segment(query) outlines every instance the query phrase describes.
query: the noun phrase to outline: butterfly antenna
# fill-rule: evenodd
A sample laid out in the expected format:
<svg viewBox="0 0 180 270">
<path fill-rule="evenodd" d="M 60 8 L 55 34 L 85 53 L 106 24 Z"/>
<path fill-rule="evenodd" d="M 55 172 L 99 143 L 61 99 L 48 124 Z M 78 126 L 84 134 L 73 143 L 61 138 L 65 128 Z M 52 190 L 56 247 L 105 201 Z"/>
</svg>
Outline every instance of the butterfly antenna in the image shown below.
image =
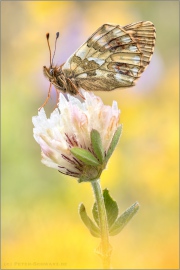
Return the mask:
<svg viewBox="0 0 180 270">
<path fill-rule="evenodd" d="M 50 66 L 52 66 L 51 55 L 51 50 L 49 42 L 49 36 L 50 36 L 48 32 L 46 35 L 46 37 L 47 41 L 50 54 Z"/>
<path fill-rule="evenodd" d="M 52 60 L 52 64 L 53 64 L 53 60 L 55 55 L 56 49 L 57 40 L 59 36 L 59 32 L 56 33 L 55 47 L 53 56 Z"/>
</svg>

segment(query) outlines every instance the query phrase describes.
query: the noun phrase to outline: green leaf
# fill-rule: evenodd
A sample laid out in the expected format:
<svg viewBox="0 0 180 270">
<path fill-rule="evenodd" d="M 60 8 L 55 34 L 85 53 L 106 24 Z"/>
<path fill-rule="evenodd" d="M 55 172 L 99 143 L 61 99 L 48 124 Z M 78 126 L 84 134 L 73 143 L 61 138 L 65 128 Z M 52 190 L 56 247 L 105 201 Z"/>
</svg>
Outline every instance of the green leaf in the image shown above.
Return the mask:
<svg viewBox="0 0 180 270">
<path fill-rule="evenodd" d="M 116 146 L 119 140 L 122 130 L 122 125 L 120 125 L 117 129 L 113 137 L 108 150 L 105 158 L 105 162 L 107 163 L 110 157 L 115 149 Z"/>
<path fill-rule="evenodd" d="M 109 194 L 109 190 L 108 189 L 104 189 L 103 192 L 103 194 L 105 205 L 107 215 L 108 225 L 109 229 L 115 221 L 117 219 L 119 210 L 118 207 L 117 203 L 112 198 Z"/>
<path fill-rule="evenodd" d="M 95 237 L 100 237 L 100 230 L 88 216 L 86 212 L 85 206 L 81 203 L 79 206 L 79 213 L 82 220 L 85 225 L 89 230 L 91 234 Z"/>
<path fill-rule="evenodd" d="M 109 229 L 111 227 L 117 218 L 118 216 L 118 206 L 116 202 L 112 198 L 109 194 L 109 193 L 108 189 L 104 189 L 103 192 L 103 196 L 106 210 L 108 225 Z M 97 204 L 95 201 L 92 211 L 94 219 L 96 222 L 99 227 L 99 218 L 98 213 Z"/>
<path fill-rule="evenodd" d="M 120 216 L 119 217 L 112 226 L 109 231 L 109 234 L 112 236 L 117 235 L 127 224 L 137 212 L 139 208 L 139 203 L 137 202 L 135 203 L 131 206 Z"/>
<path fill-rule="evenodd" d="M 95 202 L 93 206 L 92 211 L 93 217 L 98 226 L 99 226 L 99 216 L 97 207 L 97 203 Z"/>
<path fill-rule="evenodd" d="M 91 132 L 91 141 L 94 152 L 99 160 L 99 161 L 102 165 L 104 158 L 104 151 L 103 149 L 101 137 L 98 131 L 94 129 Z"/>
<path fill-rule="evenodd" d="M 87 165 L 97 166 L 100 165 L 98 161 L 94 156 L 93 154 L 86 150 L 78 147 L 74 147 L 70 149 L 71 153 L 77 158 L 83 162 Z"/>
</svg>

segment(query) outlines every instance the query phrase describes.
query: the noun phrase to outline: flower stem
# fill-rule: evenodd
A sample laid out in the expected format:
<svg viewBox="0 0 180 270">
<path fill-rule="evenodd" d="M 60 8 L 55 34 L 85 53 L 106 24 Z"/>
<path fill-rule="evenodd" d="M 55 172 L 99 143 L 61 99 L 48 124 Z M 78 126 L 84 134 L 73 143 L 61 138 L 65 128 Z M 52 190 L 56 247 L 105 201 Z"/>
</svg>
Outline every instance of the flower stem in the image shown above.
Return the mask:
<svg viewBox="0 0 180 270">
<path fill-rule="evenodd" d="M 107 216 L 104 201 L 103 195 L 100 183 L 100 179 L 95 179 L 97 180 L 91 181 L 91 182 L 95 197 L 97 205 L 98 214 L 99 218 L 99 225 L 101 233 L 101 244 L 99 248 L 98 253 L 101 255 L 103 263 L 103 268 L 106 269 L 110 269 L 110 258 L 112 249 L 110 244 L 109 243 L 109 234 L 108 229 Z"/>
</svg>

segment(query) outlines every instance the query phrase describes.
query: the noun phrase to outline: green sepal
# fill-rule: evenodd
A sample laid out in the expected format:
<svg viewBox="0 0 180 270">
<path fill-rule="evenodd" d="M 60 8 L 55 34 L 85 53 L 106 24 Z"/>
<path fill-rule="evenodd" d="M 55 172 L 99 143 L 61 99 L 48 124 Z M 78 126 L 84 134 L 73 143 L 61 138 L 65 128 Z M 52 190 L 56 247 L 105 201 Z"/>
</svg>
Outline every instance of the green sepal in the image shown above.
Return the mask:
<svg viewBox="0 0 180 270">
<path fill-rule="evenodd" d="M 71 153 L 77 158 L 83 162 L 87 165 L 96 166 L 100 165 L 98 161 L 94 156 L 93 154 L 86 150 L 78 147 L 74 147 L 70 149 Z"/>
<path fill-rule="evenodd" d="M 91 141 L 94 152 L 98 159 L 101 165 L 102 163 L 103 165 L 104 156 L 104 152 L 102 144 L 102 142 L 100 134 L 97 130 L 93 129 L 91 132 Z"/>
<path fill-rule="evenodd" d="M 136 202 L 131 206 L 120 216 L 118 218 L 112 226 L 109 231 L 109 235 L 112 236 L 117 235 L 127 224 L 137 212 L 139 208 L 139 204 L 140 203 Z"/>
<path fill-rule="evenodd" d="M 117 203 L 112 198 L 109 194 L 109 190 L 108 189 L 104 189 L 103 192 L 104 203 L 105 205 L 107 218 L 108 224 L 109 229 L 114 223 L 118 216 L 118 213 L 119 211 Z M 99 219 L 98 214 L 97 203 L 95 202 L 93 206 L 92 212 L 93 214 L 94 219 L 99 227 Z"/>
<path fill-rule="evenodd" d="M 85 206 L 81 203 L 79 206 L 79 213 L 82 220 L 85 225 L 89 230 L 91 234 L 95 237 L 100 237 L 100 230 L 88 216 L 86 212 Z"/>
<path fill-rule="evenodd" d="M 115 149 L 116 146 L 119 140 L 122 130 L 122 125 L 119 125 L 119 126 L 114 134 L 114 135 L 111 142 L 109 147 L 105 158 L 105 162 L 107 163 L 110 157 Z"/>
</svg>

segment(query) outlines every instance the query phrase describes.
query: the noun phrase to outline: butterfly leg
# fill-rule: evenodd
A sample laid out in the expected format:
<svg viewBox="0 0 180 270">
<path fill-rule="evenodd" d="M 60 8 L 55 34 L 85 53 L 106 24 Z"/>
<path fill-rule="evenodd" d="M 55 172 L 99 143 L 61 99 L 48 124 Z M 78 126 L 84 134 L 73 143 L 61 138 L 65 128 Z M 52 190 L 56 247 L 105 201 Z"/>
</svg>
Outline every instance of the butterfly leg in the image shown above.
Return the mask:
<svg viewBox="0 0 180 270">
<path fill-rule="evenodd" d="M 85 99 L 85 98 L 78 90 L 78 94 L 84 101 Z"/>
<path fill-rule="evenodd" d="M 68 78 L 67 77 L 67 81 L 70 83 L 73 88 L 74 90 L 75 88 L 75 92 L 77 96 L 78 95 L 84 100 L 85 100 L 84 96 L 78 91 L 78 89 L 74 83 Z M 73 93 L 74 93 L 74 92 L 73 91 Z"/>
<path fill-rule="evenodd" d="M 59 98 L 60 97 L 60 93 L 56 88 L 56 106 L 54 108 L 55 110 L 58 106 Z"/>
<path fill-rule="evenodd" d="M 60 93 L 56 88 L 56 95 L 57 93 L 56 100 L 56 104 L 58 104 Z M 56 106 L 57 108 L 57 105 Z"/>
<path fill-rule="evenodd" d="M 40 109 L 42 108 L 46 105 L 50 97 L 51 90 L 52 84 L 51 82 L 50 84 L 48 92 L 48 95 L 45 101 L 42 105 L 42 106 L 38 108 L 38 111 L 42 110 Z"/>
</svg>

